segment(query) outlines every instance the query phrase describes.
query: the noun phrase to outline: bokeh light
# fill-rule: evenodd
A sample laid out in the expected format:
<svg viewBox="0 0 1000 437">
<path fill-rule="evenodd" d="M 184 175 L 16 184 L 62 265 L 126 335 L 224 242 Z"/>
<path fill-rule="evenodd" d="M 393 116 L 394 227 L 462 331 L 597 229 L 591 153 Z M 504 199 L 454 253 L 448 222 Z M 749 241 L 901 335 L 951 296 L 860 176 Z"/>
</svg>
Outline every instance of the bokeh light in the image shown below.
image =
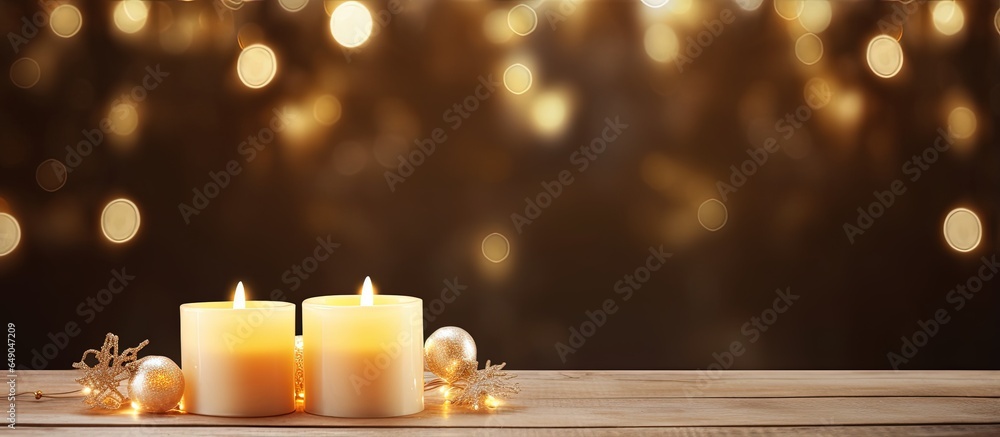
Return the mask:
<svg viewBox="0 0 1000 437">
<path fill-rule="evenodd" d="M 510 244 L 507 238 L 503 235 L 499 233 L 491 233 L 484 238 L 481 245 L 482 253 L 486 259 L 494 263 L 499 263 L 503 261 L 509 256 L 510 250 Z"/>
<path fill-rule="evenodd" d="M 728 219 L 728 212 L 726 206 L 720 201 L 713 198 L 705 201 L 700 205 L 697 212 L 698 222 L 706 229 L 710 231 L 716 231 L 722 228 L 726 223 Z"/>
<path fill-rule="evenodd" d="M 804 2 L 801 0 L 774 0 L 774 8 L 778 15 L 785 19 L 790 21 L 798 18 L 802 12 Z"/>
<path fill-rule="evenodd" d="M 674 31 L 667 25 L 661 23 L 657 23 L 648 27 L 644 36 L 644 47 L 649 57 L 655 61 L 663 63 L 672 61 L 679 55 L 681 45 L 679 40 Z"/>
<path fill-rule="evenodd" d="M 276 76 L 277 62 L 274 52 L 268 46 L 261 44 L 254 44 L 245 48 L 240 54 L 237 61 L 237 73 L 242 83 L 249 88 L 256 89 L 264 87 Z"/>
<path fill-rule="evenodd" d="M 516 63 L 507 68 L 503 74 L 503 82 L 508 91 L 516 95 L 523 94 L 529 90 L 532 84 L 532 73 L 524 64 Z"/>
<path fill-rule="evenodd" d="M 125 0 L 116 3 L 113 13 L 113 20 L 116 27 L 123 32 L 130 34 L 135 33 L 142 29 L 146 24 L 149 12 L 148 6 L 145 1 L 135 0 Z"/>
<path fill-rule="evenodd" d="M 237 41 L 240 47 L 244 49 L 255 44 L 263 44 L 264 40 L 263 35 L 263 30 L 256 24 L 251 22 L 242 25 L 237 33 Z"/>
<path fill-rule="evenodd" d="M 941 34 L 948 36 L 953 35 L 961 31 L 964 25 L 964 13 L 958 3 L 953 0 L 951 1 L 939 1 L 934 5 L 932 13 L 932 20 L 935 27 Z"/>
<path fill-rule="evenodd" d="M 812 65 L 818 62 L 822 58 L 823 52 L 823 45 L 821 39 L 816 35 L 812 33 L 805 33 L 796 40 L 795 47 L 795 55 L 804 65 Z"/>
<path fill-rule="evenodd" d="M 139 122 L 138 112 L 135 106 L 129 103 L 118 103 L 111 108 L 108 117 L 111 131 L 116 134 L 122 136 L 126 136 L 132 134 L 138 126 Z"/>
<path fill-rule="evenodd" d="M 641 0 L 642 3 L 647 6 L 651 8 L 660 8 L 666 5 L 671 0 Z"/>
<path fill-rule="evenodd" d="M 292 12 L 296 12 L 304 8 L 308 4 L 308 0 L 279 0 L 279 5 L 287 11 Z"/>
<path fill-rule="evenodd" d="M 945 239 L 948 245 L 958 252 L 968 252 L 976 248 L 980 243 L 982 236 L 982 226 L 978 216 L 972 211 L 965 208 L 956 208 L 947 215 L 944 221 L 943 230 Z"/>
<path fill-rule="evenodd" d="M 41 72 L 39 64 L 34 59 L 25 57 L 13 62 L 10 68 L 10 79 L 15 86 L 26 89 L 32 87 L 37 84 L 41 76 Z"/>
<path fill-rule="evenodd" d="M 873 73 L 880 77 L 889 78 L 894 76 L 901 70 L 903 63 L 903 54 L 901 46 L 897 40 L 887 35 L 880 35 L 873 38 L 869 43 L 867 50 L 867 62 Z"/>
<path fill-rule="evenodd" d="M 0 256 L 4 256 L 10 254 L 19 244 L 21 237 L 21 229 L 16 219 L 8 213 L 0 213 Z"/>
<path fill-rule="evenodd" d="M 483 32 L 485 37 L 491 42 L 495 44 L 500 44 L 510 41 L 514 34 L 508 22 L 509 11 L 503 8 L 499 8 L 492 11 L 486 15 L 483 21 Z"/>
<path fill-rule="evenodd" d="M 49 17 L 49 25 L 55 35 L 65 38 L 69 38 L 77 34 L 82 27 L 82 14 L 75 6 L 67 4 L 63 4 L 53 9 Z"/>
<path fill-rule="evenodd" d="M 832 8 L 829 0 L 808 0 L 802 2 L 802 9 L 798 19 L 801 26 L 810 33 L 820 33 L 827 29 L 832 19 Z"/>
<path fill-rule="evenodd" d="M 355 1 L 347 1 L 336 7 L 330 17 L 330 30 L 335 40 L 343 47 L 351 48 L 359 46 L 365 43 L 371 36 L 373 29 L 373 22 L 372 17 L 368 9 L 362 4 Z"/>
<path fill-rule="evenodd" d="M 318 123 L 329 126 L 337 122 L 341 118 L 342 109 L 340 101 L 334 96 L 326 94 L 318 97 L 315 101 L 313 107 L 313 116 Z"/>
<path fill-rule="evenodd" d="M 523 4 L 518 4 L 511 8 L 507 16 L 507 24 L 511 31 L 518 35 L 525 36 L 533 32 L 537 25 L 537 15 L 534 9 L 527 5 Z"/>
<path fill-rule="evenodd" d="M 63 163 L 55 159 L 47 159 L 40 164 L 36 169 L 36 181 L 41 188 L 49 192 L 55 192 L 64 186 L 68 178 L 68 171 Z"/>
<path fill-rule="evenodd" d="M 955 137 L 961 139 L 969 138 L 975 133 L 977 126 L 977 119 L 975 113 L 967 107 L 960 106 L 955 108 L 949 113 L 947 121 L 949 132 Z"/>
<path fill-rule="evenodd" d="M 998 34 L 1000 34 L 1000 10 L 999 8 L 996 14 L 995 13 L 994 22 L 995 28 Z"/>
<path fill-rule="evenodd" d="M 114 243 L 123 243 L 129 241 L 135 236 L 139 229 L 140 223 L 140 214 L 137 206 L 131 201 L 124 198 L 119 198 L 108 203 L 103 210 L 100 221 L 103 234 L 110 241 Z"/>
<path fill-rule="evenodd" d="M 741 8 L 745 10 L 750 11 L 757 10 L 762 4 L 764 0 L 736 0 L 737 5 Z"/>
<path fill-rule="evenodd" d="M 542 134 L 548 136 L 552 136 L 562 132 L 566 126 L 569 115 L 569 109 L 570 103 L 566 92 L 559 90 L 553 90 L 542 93 L 535 98 L 531 109 L 532 121 L 537 131 Z"/>
</svg>

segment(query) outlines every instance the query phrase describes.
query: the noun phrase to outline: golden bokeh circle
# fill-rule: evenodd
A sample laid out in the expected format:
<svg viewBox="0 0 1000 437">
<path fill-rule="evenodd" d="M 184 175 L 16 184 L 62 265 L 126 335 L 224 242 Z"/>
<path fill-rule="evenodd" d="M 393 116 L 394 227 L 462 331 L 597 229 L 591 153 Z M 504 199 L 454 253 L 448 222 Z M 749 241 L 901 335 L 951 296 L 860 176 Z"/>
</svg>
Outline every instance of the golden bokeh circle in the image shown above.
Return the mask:
<svg viewBox="0 0 1000 437">
<path fill-rule="evenodd" d="M 532 84 L 532 75 L 530 70 L 524 64 L 516 63 L 507 68 L 503 74 L 503 81 L 506 88 L 512 93 L 516 95 L 523 94 L 529 90 Z"/>
<path fill-rule="evenodd" d="M 996 15 L 995 13 L 994 22 L 995 28 L 998 34 L 1000 34 L 1000 9 L 998 9 Z"/>
<path fill-rule="evenodd" d="M 832 19 L 832 8 L 829 0 L 808 0 L 803 2 L 803 7 L 798 19 L 801 26 L 810 33 L 820 33 L 827 29 Z"/>
<path fill-rule="evenodd" d="M 737 5 L 744 10 L 749 11 L 753 11 L 758 9 L 762 4 L 764 0 L 736 0 Z"/>
<path fill-rule="evenodd" d="M 279 0 L 279 5 L 287 11 L 292 12 L 296 12 L 302 9 L 307 5 L 309 0 Z"/>
<path fill-rule="evenodd" d="M 54 159 L 47 159 L 40 164 L 36 169 L 36 181 L 41 188 L 49 192 L 55 192 L 64 186 L 68 178 L 68 171 L 64 164 L 58 160 Z"/>
<path fill-rule="evenodd" d="M 774 8 L 777 14 L 784 19 L 789 21 L 797 19 L 802 12 L 804 6 L 802 0 L 774 0 Z"/>
<path fill-rule="evenodd" d="M 951 1 L 940 1 L 935 4 L 932 11 L 932 20 L 935 28 L 943 35 L 950 36 L 955 34 L 962 30 L 964 26 L 964 13 L 959 4 L 953 0 Z"/>
<path fill-rule="evenodd" d="M 82 15 L 78 8 L 72 5 L 67 4 L 63 4 L 53 9 L 49 17 L 49 25 L 55 35 L 65 38 L 69 38 L 77 34 L 82 27 Z"/>
<path fill-rule="evenodd" d="M 481 245 L 482 253 L 486 259 L 494 263 L 499 263 L 503 261 L 509 256 L 510 250 L 510 244 L 508 239 L 503 234 L 497 233 L 491 233 L 484 238 Z"/>
<path fill-rule="evenodd" d="M 121 136 L 129 135 L 135 131 L 139 123 L 138 111 L 135 106 L 129 103 L 117 103 L 111 110 L 108 117 L 111 132 Z"/>
<path fill-rule="evenodd" d="M 647 6 L 655 9 L 660 8 L 666 5 L 671 0 L 641 0 L 642 3 Z"/>
<path fill-rule="evenodd" d="M 822 58 L 823 52 L 823 47 L 822 40 L 816 35 L 812 33 L 805 33 L 796 40 L 795 47 L 795 54 L 799 61 L 806 65 L 814 65 Z"/>
<path fill-rule="evenodd" d="M 511 31 L 518 35 L 523 36 L 529 35 L 536 29 L 537 23 L 537 15 L 534 9 L 527 5 L 523 4 L 518 4 L 511 8 L 507 16 L 507 24 Z"/>
<path fill-rule="evenodd" d="M 274 53 L 268 46 L 261 44 L 253 44 L 243 49 L 237 60 L 237 70 L 238 76 L 243 84 L 248 87 L 254 89 L 258 89 L 263 87 L 270 83 L 276 74 L 277 66 L 277 61 Z"/>
<path fill-rule="evenodd" d="M 961 139 L 967 139 L 975 133 L 977 126 L 977 118 L 974 112 L 970 109 L 964 106 L 960 106 L 955 108 L 949 113 L 947 121 L 949 132 L 955 137 Z"/>
<path fill-rule="evenodd" d="M 889 78 L 895 76 L 901 70 L 904 58 L 901 46 L 897 40 L 887 35 L 878 35 L 869 42 L 866 55 L 868 65 L 872 72 L 878 76 L 884 78 Z"/>
<path fill-rule="evenodd" d="M 554 135 L 563 131 L 567 123 L 569 112 L 569 102 L 565 92 L 557 90 L 547 91 L 536 97 L 531 108 L 532 121 L 536 129 L 541 133 L 545 135 Z"/>
<path fill-rule="evenodd" d="M 132 201 L 124 198 L 120 198 L 111 201 L 107 204 L 102 212 L 100 223 L 104 236 L 110 241 L 114 243 L 123 243 L 132 239 L 137 233 L 139 229 L 141 220 L 138 208 Z"/>
<path fill-rule="evenodd" d="M 373 19 L 368 9 L 361 3 L 354 1 L 348 1 L 341 4 L 334 9 L 330 17 L 330 31 L 337 43 L 344 47 L 351 48 L 359 46 L 365 43 L 371 36 L 373 29 Z"/>
<path fill-rule="evenodd" d="M 0 256 L 4 256 L 10 254 L 18 245 L 21 239 L 21 229 L 16 219 L 8 213 L 0 213 Z"/>
<path fill-rule="evenodd" d="M 949 246 L 955 250 L 961 252 L 968 252 L 974 249 L 980 244 L 982 236 L 982 225 L 977 215 L 971 210 L 964 208 L 957 208 L 948 213 L 944 221 L 943 230 L 945 239 Z"/>
<path fill-rule="evenodd" d="M 728 212 L 726 206 L 720 201 L 713 198 L 705 201 L 699 206 L 697 215 L 699 223 L 706 229 L 710 231 L 716 231 L 724 227 L 728 220 Z"/>
<path fill-rule="evenodd" d="M 148 7 L 145 1 L 135 0 L 125 0 L 117 3 L 113 12 L 113 20 L 115 25 L 120 31 L 131 34 L 139 31 L 145 26 L 148 16 Z"/>
<path fill-rule="evenodd" d="M 12 83 L 17 87 L 26 89 L 32 87 L 38 83 L 41 73 L 39 64 L 33 58 L 24 57 L 13 62 L 10 68 L 10 78 Z"/>
<path fill-rule="evenodd" d="M 657 62 L 664 63 L 672 61 L 679 55 L 681 47 L 681 43 L 675 32 L 668 26 L 662 23 L 657 23 L 648 27 L 644 35 L 644 47 L 647 54 L 650 58 Z"/>
<path fill-rule="evenodd" d="M 338 121 L 342 114 L 342 107 L 340 101 L 332 95 L 327 94 L 318 97 L 314 103 L 313 110 L 313 115 L 317 122 L 327 126 L 332 125 Z"/>
</svg>

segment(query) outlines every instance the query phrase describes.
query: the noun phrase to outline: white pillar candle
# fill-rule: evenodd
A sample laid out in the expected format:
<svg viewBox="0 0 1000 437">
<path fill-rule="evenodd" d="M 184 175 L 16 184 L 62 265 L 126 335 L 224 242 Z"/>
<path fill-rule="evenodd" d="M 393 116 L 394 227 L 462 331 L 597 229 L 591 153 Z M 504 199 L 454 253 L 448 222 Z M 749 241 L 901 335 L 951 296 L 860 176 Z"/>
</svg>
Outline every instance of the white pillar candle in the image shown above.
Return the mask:
<svg viewBox="0 0 1000 437">
<path fill-rule="evenodd" d="M 184 410 L 190 413 L 215 416 L 254 417 L 280 415 L 294 411 L 294 367 L 295 305 L 287 302 L 259 301 L 245 301 L 241 282 L 233 302 L 212 302 L 181 304 L 181 332 L 182 366 L 185 382 L 185 390 L 182 402 Z"/>
<path fill-rule="evenodd" d="M 342 417 L 387 417 L 414 414 L 423 410 L 423 333 L 422 302 L 419 298 L 389 295 L 374 295 L 370 280 L 366 278 L 361 295 L 344 295 L 315 297 L 303 301 L 303 315 L 305 411 L 313 414 Z"/>
</svg>

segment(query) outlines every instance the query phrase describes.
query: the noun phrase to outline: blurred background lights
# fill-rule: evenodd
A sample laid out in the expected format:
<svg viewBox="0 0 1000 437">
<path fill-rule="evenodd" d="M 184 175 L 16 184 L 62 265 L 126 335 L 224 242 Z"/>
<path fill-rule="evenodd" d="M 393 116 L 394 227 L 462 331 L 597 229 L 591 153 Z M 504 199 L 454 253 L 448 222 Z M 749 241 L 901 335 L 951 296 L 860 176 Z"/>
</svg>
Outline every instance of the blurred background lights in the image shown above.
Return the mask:
<svg viewBox="0 0 1000 437">
<path fill-rule="evenodd" d="M 655 61 L 663 63 L 669 62 L 674 60 L 680 52 L 680 42 L 675 33 L 671 28 L 659 22 L 648 27 L 644 36 L 644 45 L 647 55 Z"/>
<path fill-rule="evenodd" d="M 1000 10 L 999 8 L 997 12 L 995 15 L 994 19 L 994 23 L 997 33 L 1000 34 Z"/>
<path fill-rule="evenodd" d="M 486 15 L 483 21 L 483 32 L 485 37 L 491 42 L 495 44 L 505 43 L 511 39 L 514 34 L 508 21 L 509 11 L 503 8 L 499 8 L 492 11 Z"/>
<path fill-rule="evenodd" d="M 529 90 L 532 84 L 532 75 L 530 70 L 524 64 L 516 63 L 507 68 L 504 72 L 503 77 L 503 81 L 506 88 L 512 93 L 516 95 L 523 94 Z"/>
<path fill-rule="evenodd" d="M 279 0 L 280 6 L 287 11 L 291 12 L 295 12 L 300 10 L 304 8 L 307 4 L 309 0 Z"/>
<path fill-rule="evenodd" d="M 960 6 L 953 0 L 951 1 L 942 1 L 938 2 L 933 6 L 932 17 L 935 28 L 943 35 L 950 36 L 959 32 L 964 27 L 964 13 Z"/>
<path fill-rule="evenodd" d="M 667 4 L 670 0 L 641 0 L 643 4 L 651 8 L 658 8 L 662 7 Z"/>
<path fill-rule="evenodd" d="M 774 0 L 774 8 L 778 15 L 785 19 L 790 21 L 798 18 L 802 12 L 804 2 L 801 0 Z"/>
<path fill-rule="evenodd" d="M 802 2 L 802 9 L 798 19 L 801 26 L 809 32 L 816 33 L 820 33 L 827 29 L 832 19 L 832 10 L 830 0 L 808 0 Z"/>
<path fill-rule="evenodd" d="M 237 64 L 237 72 L 240 79 L 245 86 L 255 89 L 264 87 L 274 78 L 277 68 L 277 61 L 274 53 L 269 47 L 262 44 L 254 44 L 245 48 L 238 57 Z"/>
<path fill-rule="evenodd" d="M 955 108 L 949 113 L 947 122 L 949 131 L 954 137 L 961 139 L 968 138 L 974 134 L 977 126 L 977 119 L 975 113 L 967 107 L 960 106 Z"/>
<path fill-rule="evenodd" d="M 101 216 L 101 226 L 104 236 L 110 241 L 114 243 L 123 243 L 128 241 L 136 235 L 140 225 L 140 214 L 136 205 L 128 199 L 121 198 L 112 201 L 107 204 L 104 209 Z"/>
<path fill-rule="evenodd" d="M 40 66 L 34 59 L 25 57 L 15 60 L 10 67 L 10 78 L 13 84 L 18 87 L 27 89 L 33 87 L 40 79 Z"/>
<path fill-rule="evenodd" d="M 372 34 L 373 28 L 373 22 L 372 17 L 368 9 L 363 5 L 355 1 L 348 1 L 341 4 L 335 8 L 331 15 L 330 22 L 330 30 L 335 40 L 343 47 L 351 48 L 359 46 L 366 42 Z"/>
<path fill-rule="evenodd" d="M 726 223 L 728 219 L 728 211 L 724 204 L 720 201 L 713 198 L 705 201 L 700 205 L 697 212 L 698 222 L 706 229 L 710 231 L 716 231 L 722 228 Z"/>
<path fill-rule="evenodd" d="M 63 4 L 53 9 L 49 17 L 49 23 L 52 30 L 56 35 L 64 38 L 68 38 L 77 34 L 82 26 L 82 14 L 75 6 L 67 4 Z"/>
<path fill-rule="evenodd" d="M 745 10 L 750 11 L 756 10 L 760 7 L 764 0 L 736 0 L 737 5 L 741 8 Z"/>
<path fill-rule="evenodd" d="M 979 245 L 982 235 L 982 225 L 977 215 L 972 211 L 965 208 L 956 208 L 949 213 L 945 219 L 943 229 L 945 240 L 955 250 L 962 252 L 968 252 L 974 249 Z"/>
<path fill-rule="evenodd" d="M 553 90 L 542 93 L 535 99 L 531 110 L 532 120 L 537 131 L 543 135 L 550 136 L 560 133 L 565 129 L 568 120 L 569 106 L 568 97 L 564 91 Z"/>
<path fill-rule="evenodd" d="M 505 260 L 508 256 L 510 252 L 510 246 L 509 242 L 505 236 L 499 233 L 491 233 L 484 238 L 481 245 L 483 255 L 488 260 L 494 263 L 499 263 Z"/>
<path fill-rule="evenodd" d="M 21 237 L 21 231 L 17 220 L 9 214 L 5 213 L 0 213 L 0 256 L 4 256 L 12 252 L 19 244 Z"/>
<path fill-rule="evenodd" d="M 334 124 L 340 119 L 342 110 L 341 104 L 337 98 L 329 94 L 318 97 L 315 101 L 313 107 L 313 116 L 318 123 L 329 126 Z"/>
<path fill-rule="evenodd" d="M 138 112 L 134 105 L 127 103 L 119 103 L 112 107 L 108 117 L 111 131 L 118 135 L 123 136 L 129 135 L 135 131 L 138 126 L 139 121 Z"/>
<path fill-rule="evenodd" d="M 241 48 L 245 48 L 251 45 L 263 43 L 263 30 L 256 24 L 251 22 L 242 25 L 237 33 L 237 41 Z"/>
<path fill-rule="evenodd" d="M 36 181 L 41 188 L 49 192 L 55 192 L 64 186 L 68 178 L 68 171 L 63 163 L 55 159 L 47 159 L 40 164 L 36 169 Z"/>
<path fill-rule="evenodd" d="M 804 65 L 812 65 L 816 63 L 822 58 L 823 52 L 823 45 L 821 39 L 816 35 L 812 33 L 805 33 L 796 40 L 795 47 L 795 55 Z"/>
<path fill-rule="evenodd" d="M 139 31 L 145 26 L 149 12 L 147 2 L 138 0 L 125 0 L 116 3 L 113 12 L 113 20 L 116 27 L 123 32 L 131 34 Z"/>
<path fill-rule="evenodd" d="M 869 43 L 867 50 L 867 62 L 870 68 L 878 77 L 889 78 L 894 76 L 900 71 L 903 64 L 903 54 L 901 46 L 897 40 L 887 35 L 880 35 L 873 38 Z"/>
<path fill-rule="evenodd" d="M 507 23 L 511 31 L 521 36 L 525 36 L 533 32 L 537 25 L 537 15 L 534 9 L 527 5 L 523 4 L 518 4 L 511 8 L 507 16 Z"/>
</svg>

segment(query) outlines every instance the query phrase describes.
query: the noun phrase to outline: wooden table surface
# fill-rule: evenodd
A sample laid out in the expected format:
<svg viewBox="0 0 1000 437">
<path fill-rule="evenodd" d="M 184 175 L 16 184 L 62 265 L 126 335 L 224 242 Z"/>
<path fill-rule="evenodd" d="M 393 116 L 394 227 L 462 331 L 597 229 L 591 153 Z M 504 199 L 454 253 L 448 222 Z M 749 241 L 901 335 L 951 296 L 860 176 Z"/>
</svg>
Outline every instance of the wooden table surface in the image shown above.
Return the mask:
<svg viewBox="0 0 1000 437">
<path fill-rule="evenodd" d="M 495 410 L 480 413 L 443 405 L 439 392 L 429 392 L 424 412 L 411 416 L 381 419 L 345 419 L 317 416 L 299 412 L 270 418 L 222 418 L 180 413 L 137 414 L 128 409 L 110 412 L 87 409 L 80 399 L 35 399 L 29 395 L 16 400 L 17 431 L 42 434 L 107 435 L 131 434 L 222 435 L 325 434 L 486 435 L 490 434 L 529 435 L 798 435 L 1000 435 L 1000 371 L 730 371 L 707 374 L 693 371 L 515 371 L 522 393 Z M 74 371 L 21 371 L 17 377 L 19 392 L 40 389 L 51 392 L 75 390 Z"/>
</svg>

